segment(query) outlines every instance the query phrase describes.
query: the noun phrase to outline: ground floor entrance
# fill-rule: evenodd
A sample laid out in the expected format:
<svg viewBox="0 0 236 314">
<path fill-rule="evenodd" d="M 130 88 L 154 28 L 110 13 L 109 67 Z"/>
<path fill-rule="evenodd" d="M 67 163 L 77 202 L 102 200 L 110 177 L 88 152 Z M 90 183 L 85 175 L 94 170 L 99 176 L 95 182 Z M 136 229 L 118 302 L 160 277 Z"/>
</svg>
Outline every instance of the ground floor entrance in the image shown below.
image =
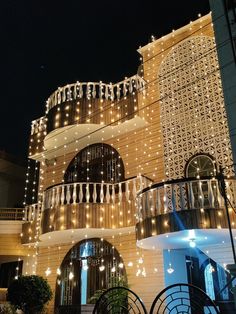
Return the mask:
<svg viewBox="0 0 236 314">
<path fill-rule="evenodd" d="M 80 313 L 80 308 L 85 305 L 95 303 L 101 292 L 115 285 L 119 285 L 119 281 L 123 285 L 126 280 L 126 273 L 123 261 L 119 253 L 113 245 L 102 239 L 94 238 L 84 240 L 74 245 L 66 255 L 57 271 L 55 303 L 55 312 L 64 313 L 62 309 L 66 308 L 67 313 L 70 308 L 72 313 Z"/>
</svg>

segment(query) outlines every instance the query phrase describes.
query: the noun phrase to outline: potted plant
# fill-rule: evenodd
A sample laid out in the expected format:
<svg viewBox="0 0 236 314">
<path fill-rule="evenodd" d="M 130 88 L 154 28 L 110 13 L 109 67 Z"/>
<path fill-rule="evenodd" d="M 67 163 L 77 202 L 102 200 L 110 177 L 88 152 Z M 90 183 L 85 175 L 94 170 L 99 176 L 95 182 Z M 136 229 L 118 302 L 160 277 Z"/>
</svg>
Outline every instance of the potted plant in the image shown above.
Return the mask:
<svg viewBox="0 0 236 314">
<path fill-rule="evenodd" d="M 33 314 L 42 313 L 45 305 L 52 297 L 52 292 L 50 287 L 47 281 L 42 277 L 35 275 L 30 276 L 22 276 L 12 282 L 8 288 L 7 299 L 14 307 L 21 310 L 26 314 Z"/>
</svg>

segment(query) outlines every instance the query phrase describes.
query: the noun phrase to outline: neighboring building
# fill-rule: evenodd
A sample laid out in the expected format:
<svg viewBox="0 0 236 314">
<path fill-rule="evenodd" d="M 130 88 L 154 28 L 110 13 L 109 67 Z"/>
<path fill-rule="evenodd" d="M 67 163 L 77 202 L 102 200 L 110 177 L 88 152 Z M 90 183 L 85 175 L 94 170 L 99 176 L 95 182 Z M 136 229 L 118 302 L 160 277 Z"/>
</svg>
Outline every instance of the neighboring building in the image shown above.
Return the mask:
<svg viewBox="0 0 236 314">
<path fill-rule="evenodd" d="M 87 304 L 97 289 L 107 288 L 111 276 L 127 276 L 130 287 L 141 297 L 148 309 L 157 294 L 167 285 L 180 282 L 196 284 L 206 291 L 212 299 L 228 300 L 233 299 L 228 288 L 217 294 L 229 279 L 229 274 L 224 270 L 226 264 L 233 262 L 229 240 L 225 206 L 216 177 L 220 164 L 224 169 L 228 197 L 234 208 L 236 188 L 233 169 L 233 158 L 211 18 L 209 14 L 137 50 L 143 58 L 142 69 L 143 77 L 137 75 L 115 84 L 77 82 L 57 89 L 48 99 L 45 116 L 33 121 L 30 142 L 29 157 L 40 162 L 39 200 L 37 204 L 26 206 L 22 240 L 25 245 L 35 246 L 35 253 L 31 254 L 32 262 L 25 271 L 36 270 L 37 274 L 47 276 L 55 297 L 48 308 L 50 313 L 58 307 Z M 230 209 L 231 225 L 235 233 L 236 216 L 234 210 Z"/>
<path fill-rule="evenodd" d="M 0 208 L 11 208 L 22 207 L 22 205 L 24 194 L 26 167 L 23 162 L 12 156 L 3 151 L 0 151 Z"/>
<path fill-rule="evenodd" d="M 236 117 L 236 105 L 235 101 L 236 97 L 236 0 L 210 0 L 210 4 L 212 11 L 214 23 L 214 29 L 216 41 L 218 55 L 221 75 L 222 77 L 222 83 L 229 128 L 231 142 L 234 159 L 234 166 L 236 170 L 236 129 L 235 125 Z"/>
<path fill-rule="evenodd" d="M 6 289 L 14 278 L 22 273 L 22 262 L 26 257 L 29 252 L 28 248 L 23 246 L 21 243 L 21 239 L 20 235 L 22 231 L 22 228 L 24 213 L 23 203 L 25 182 L 26 168 L 25 163 L 21 161 L 13 156 L 3 151 L 0 151 L 0 303 L 5 300 Z"/>
</svg>

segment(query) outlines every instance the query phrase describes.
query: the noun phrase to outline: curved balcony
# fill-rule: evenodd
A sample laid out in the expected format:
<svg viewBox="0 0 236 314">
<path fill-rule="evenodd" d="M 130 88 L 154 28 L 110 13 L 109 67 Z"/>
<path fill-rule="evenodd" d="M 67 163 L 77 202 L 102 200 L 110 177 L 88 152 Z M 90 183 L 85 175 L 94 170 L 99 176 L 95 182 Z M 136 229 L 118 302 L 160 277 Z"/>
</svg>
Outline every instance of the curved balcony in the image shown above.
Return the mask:
<svg viewBox="0 0 236 314">
<path fill-rule="evenodd" d="M 138 209 L 138 222 L 136 226 L 136 230 L 138 245 L 145 248 L 151 248 L 155 247 L 164 248 L 180 248 L 188 246 L 192 239 L 195 245 L 201 246 L 211 244 L 222 243 L 222 241 L 229 241 L 229 235 L 225 205 L 219 189 L 218 181 L 213 178 L 197 179 L 186 179 L 174 180 L 153 185 L 138 193 L 137 203 Z M 231 204 L 229 207 L 230 218 L 233 231 L 236 236 L 236 215 L 234 211 L 236 200 L 236 179 L 226 179 L 227 197 Z"/>
<path fill-rule="evenodd" d="M 43 196 L 43 209 L 41 215 L 41 225 L 40 240 L 49 242 L 58 241 L 66 242 L 70 241 L 71 235 L 71 229 L 75 235 L 83 236 L 86 228 L 86 234 L 90 236 L 98 236 L 102 234 L 111 234 L 133 230 L 136 222 L 135 213 L 136 215 L 136 205 L 135 203 L 137 192 L 151 184 L 151 180 L 143 176 L 130 178 L 120 183 L 94 183 L 80 182 L 56 185 L 46 190 Z M 29 243 L 29 238 L 33 241 L 35 235 L 29 235 L 29 225 L 25 225 L 25 237 L 22 242 Z M 29 217 L 35 217 L 38 215 L 30 213 Z"/>
<path fill-rule="evenodd" d="M 138 115 L 138 104 L 137 93 L 144 90 L 145 81 L 138 74 L 115 84 L 108 84 L 91 82 L 85 83 L 76 82 L 59 88 L 51 95 L 47 101 L 46 110 L 46 116 L 32 122 L 31 136 L 30 141 L 30 157 L 37 159 L 42 151 L 48 160 L 53 156 L 49 151 L 63 149 L 63 145 L 67 145 L 67 150 L 74 150 L 75 144 L 78 149 L 78 139 L 81 148 L 85 146 L 88 133 L 91 133 L 90 140 L 91 144 L 96 142 L 102 136 L 106 140 L 110 139 L 112 134 L 122 134 L 128 130 L 133 130 L 145 126 L 146 122 Z M 62 131 L 62 127 L 66 132 L 66 136 Z M 125 128 L 122 124 L 126 121 Z"/>
<path fill-rule="evenodd" d="M 59 87 L 48 99 L 46 103 L 46 114 L 55 106 L 59 105 L 68 101 L 76 100 L 84 98 L 88 100 L 98 98 L 101 100 L 109 100 L 114 101 L 115 99 L 120 100 L 120 98 L 125 97 L 130 94 L 136 91 L 142 90 L 145 84 L 145 81 L 139 75 L 135 75 L 122 81 L 114 84 L 107 84 L 100 82 L 86 82 L 88 83 L 77 82 L 73 84 L 69 84 L 63 87 Z"/>
</svg>

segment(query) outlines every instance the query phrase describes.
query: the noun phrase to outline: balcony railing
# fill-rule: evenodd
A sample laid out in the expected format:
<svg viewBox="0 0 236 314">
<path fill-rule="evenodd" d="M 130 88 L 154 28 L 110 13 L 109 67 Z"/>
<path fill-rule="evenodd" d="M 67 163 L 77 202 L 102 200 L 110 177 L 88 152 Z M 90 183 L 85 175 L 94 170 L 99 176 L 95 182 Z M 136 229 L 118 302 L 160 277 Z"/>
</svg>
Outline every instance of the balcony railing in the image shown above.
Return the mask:
<svg viewBox="0 0 236 314">
<path fill-rule="evenodd" d="M 100 203 L 113 204 L 116 202 L 135 200 L 138 192 L 147 187 L 153 182 L 146 177 L 142 176 L 138 176 L 119 183 L 96 183 L 80 182 L 65 184 L 58 185 L 50 188 L 44 192 L 44 199 L 43 204 L 45 209 L 59 206 L 68 204 L 91 203 Z"/>
<path fill-rule="evenodd" d="M 46 117 L 44 116 L 42 117 L 41 117 L 37 119 L 32 121 L 31 126 L 31 135 L 41 132 L 46 132 Z"/>
<path fill-rule="evenodd" d="M 77 82 L 73 84 L 69 84 L 63 87 L 59 87 L 47 100 L 47 106 L 46 113 L 55 106 L 64 102 L 78 99 L 83 98 L 91 99 L 92 98 L 97 98 L 109 100 L 119 99 L 124 96 L 131 94 L 135 91 L 142 90 L 145 84 L 144 78 L 143 80 L 139 75 L 135 75 L 122 81 L 114 84 L 110 83 L 111 84 L 107 84 L 100 82 L 89 82 L 85 83 L 81 82 Z"/>
<path fill-rule="evenodd" d="M 152 185 L 152 186 L 138 193 L 137 201 L 138 211 L 138 220 L 141 221 L 146 218 L 166 214 L 171 212 L 195 209 L 202 210 L 212 208 L 224 208 L 224 201 L 219 189 L 218 180 L 211 178 L 198 180 L 190 179 L 183 179 L 170 181 Z M 235 207 L 236 201 L 236 179 L 225 179 L 226 184 L 227 196 L 233 207 Z"/>
<path fill-rule="evenodd" d="M 0 208 L 0 220 L 22 220 L 24 216 L 24 209 L 22 208 Z"/>
<path fill-rule="evenodd" d="M 37 204 L 33 204 L 25 206 L 24 210 L 23 217 L 22 217 L 25 222 L 29 222 L 36 221 L 38 218 L 41 212 L 41 205 L 36 203 Z"/>
</svg>

